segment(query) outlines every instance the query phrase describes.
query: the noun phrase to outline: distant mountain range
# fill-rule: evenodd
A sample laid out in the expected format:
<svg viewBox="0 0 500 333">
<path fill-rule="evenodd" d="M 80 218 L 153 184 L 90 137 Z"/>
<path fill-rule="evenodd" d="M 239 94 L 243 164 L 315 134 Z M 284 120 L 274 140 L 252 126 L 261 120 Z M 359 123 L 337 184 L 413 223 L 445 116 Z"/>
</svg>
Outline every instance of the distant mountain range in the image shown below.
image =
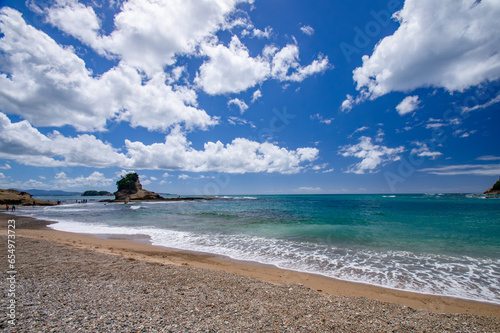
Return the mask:
<svg viewBox="0 0 500 333">
<path fill-rule="evenodd" d="M 14 189 L 18 191 L 26 192 L 34 196 L 70 196 L 81 195 L 81 192 L 70 192 L 59 190 L 49 190 L 29 189 L 28 190 Z"/>
</svg>

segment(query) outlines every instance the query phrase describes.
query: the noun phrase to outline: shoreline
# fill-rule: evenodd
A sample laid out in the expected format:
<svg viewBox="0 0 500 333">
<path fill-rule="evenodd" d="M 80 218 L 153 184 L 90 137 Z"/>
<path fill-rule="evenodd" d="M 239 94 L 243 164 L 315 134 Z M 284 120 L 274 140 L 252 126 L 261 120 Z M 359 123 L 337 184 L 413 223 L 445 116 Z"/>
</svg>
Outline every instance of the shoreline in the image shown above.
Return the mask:
<svg viewBox="0 0 500 333">
<path fill-rule="evenodd" d="M 402 305 L 415 309 L 436 313 L 455 314 L 459 313 L 500 318 L 500 305 L 492 303 L 445 296 L 432 295 L 383 287 L 367 284 L 347 281 L 326 277 L 321 275 L 283 269 L 270 265 L 253 262 L 242 261 L 219 255 L 174 249 L 151 245 L 148 235 L 108 235 L 82 234 L 59 231 L 46 227 L 54 222 L 41 220 L 29 217 L 0 213 L 0 218 L 2 226 L 6 225 L 7 219 L 15 218 L 17 227 L 16 236 L 26 238 L 44 240 L 54 243 L 68 245 L 78 249 L 84 249 L 134 260 L 165 265 L 182 266 L 187 266 L 229 273 L 254 278 L 277 285 L 295 285 L 299 284 L 326 295 L 334 295 L 348 297 L 362 297 L 374 300 Z M 6 228 L 3 226 L 1 234 L 6 235 Z"/>
</svg>

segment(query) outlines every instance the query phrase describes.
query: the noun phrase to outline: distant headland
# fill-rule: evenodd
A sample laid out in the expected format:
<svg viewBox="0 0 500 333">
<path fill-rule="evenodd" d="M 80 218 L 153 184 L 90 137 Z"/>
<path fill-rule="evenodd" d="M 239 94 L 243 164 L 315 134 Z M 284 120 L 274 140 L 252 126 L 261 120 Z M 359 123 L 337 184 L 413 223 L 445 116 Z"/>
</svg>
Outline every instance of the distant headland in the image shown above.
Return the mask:
<svg viewBox="0 0 500 333">
<path fill-rule="evenodd" d="M 484 194 L 495 195 L 500 195 L 500 178 L 499 176 L 499 180 L 489 189 L 485 192 L 484 193 Z"/>
<path fill-rule="evenodd" d="M 23 191 L 19 191 L 11 189 L 0 189 L 0 205 L 9 205 L 11 206 L 15 205 L 22 206 L 50 206 L 57 205 L 57 203 L 53 202 L 36 199 L 33 198 L 31 194 Z"/>
</svg>

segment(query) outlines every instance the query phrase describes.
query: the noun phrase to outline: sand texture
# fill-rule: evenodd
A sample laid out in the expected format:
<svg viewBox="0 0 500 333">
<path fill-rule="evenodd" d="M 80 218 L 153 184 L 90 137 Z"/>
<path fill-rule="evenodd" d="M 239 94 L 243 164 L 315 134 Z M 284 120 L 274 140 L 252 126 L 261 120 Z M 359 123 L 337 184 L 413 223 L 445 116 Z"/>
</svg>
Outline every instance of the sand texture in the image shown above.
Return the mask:
<svg viewBox="0 0 500 333">
<path fill-rule="evenodd" d="M 17 326 L 11 327 L 2 313 L 0 328 L 7 332 L 191 332 L 376 332 L 500 332 L 499 308 L 481 303 L 476 303 L 488 308 L 498 318 L 465 314 L 441 314 L 418 310 L 402 305 L 361 297 L 326 295 L 303 285 L 269 283 L 255 278 L 207 268 L 192 267 L 192 262 L 182 261 L 196 255 L 186 254 L 173 260 L 160 250 L 149 254 L 138 249 L 146 245 L 134 243 L 137 251 L 130 248 L 126 254 L 123 245 L 127 242 L 98 239 L 96 244 L 108 244 L 105 249 L 99 245 L 91 247 L 88 242 L 78 240 L 89 236 L 63 233 L 55 234 L 50 230 L 24 229 L 31 222 L 19 219 L 16 246 L 16 267 L 18 271 L 16 284 Z M 2 297 L 6 300 L 7 240 L 4 232 L 0 239 L 0 253 L 6 254 L 1 261 L 2 283 Z M 76 237 L 65 239 L 70 245 L 55 241 L 64 234 Z M 159 252 L 172 263 L 168 264 L 157 262 Z M 105 250 L 111 253 L 102 253 L 95 250 Z M 137 257 L 128 256 L 134 252 Z"/>
</svg>

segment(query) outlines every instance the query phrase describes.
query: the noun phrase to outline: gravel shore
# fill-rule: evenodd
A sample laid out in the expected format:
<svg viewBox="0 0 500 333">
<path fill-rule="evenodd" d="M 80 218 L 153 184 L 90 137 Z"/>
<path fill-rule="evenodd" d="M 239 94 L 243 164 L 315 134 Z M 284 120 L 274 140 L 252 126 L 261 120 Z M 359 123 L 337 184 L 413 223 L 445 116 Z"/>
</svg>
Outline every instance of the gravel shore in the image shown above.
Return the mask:
<svg viewBox="0 0 500 333">
<path fill-rule="evenodd" d="M 42 240 L 18 237 L 16 244 L 16 265 L 18 272 L 16 284 L 17 324 L 14 328 L 8 323 L 5 315 L 1 316 L 0 328 L 7 332 L 239 332 L 377 332 L 500 332 L 500 319 L 470 315 L 447 315 L 418 311 L 408 307 L 361 298 L 325 295 L 300 285 L 277 285 L 228 273 L 192 267 L 155 264 L 68 246 Z M 2 258 L 2 298 L 7 299 L 7 263 Z M 7 237 L 0 236 L 1 253 L 7 253 Z"/>
</svg>

